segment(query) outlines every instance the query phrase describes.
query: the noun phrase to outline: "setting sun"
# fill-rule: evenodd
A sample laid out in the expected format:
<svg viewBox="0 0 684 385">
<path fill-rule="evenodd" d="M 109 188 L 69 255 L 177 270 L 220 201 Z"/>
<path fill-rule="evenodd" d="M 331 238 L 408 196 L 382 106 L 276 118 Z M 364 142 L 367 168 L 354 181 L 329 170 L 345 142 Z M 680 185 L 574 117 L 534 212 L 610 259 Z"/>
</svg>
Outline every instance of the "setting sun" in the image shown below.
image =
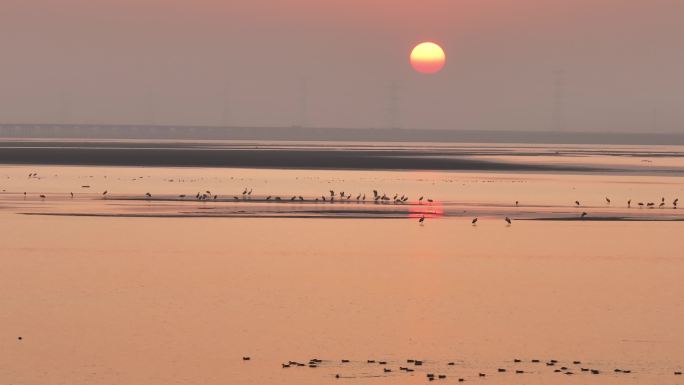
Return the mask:
<svg viewBox="0 0 684 385">
<path fill-rule="evenodd" d="M 445 66 L 445 54 L 443 49 L 438 44 L 431 42 L 423 42 L 414 47 L 410 55 L 410 62 L 413 68 L 418 72 L 426 74 L 433 74 L 438 72 Z"/>
</svg>

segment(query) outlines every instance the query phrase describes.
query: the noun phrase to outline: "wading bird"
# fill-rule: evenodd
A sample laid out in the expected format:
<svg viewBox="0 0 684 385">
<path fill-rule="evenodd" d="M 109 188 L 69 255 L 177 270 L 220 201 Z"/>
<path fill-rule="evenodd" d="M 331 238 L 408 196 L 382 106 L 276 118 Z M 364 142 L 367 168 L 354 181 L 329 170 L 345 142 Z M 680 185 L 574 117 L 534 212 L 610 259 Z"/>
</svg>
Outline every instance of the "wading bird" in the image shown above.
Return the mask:
<svg viewBox="0 0 684 385">
<path fill-rule="evenodd" d="M 510 218 L 509 217 L 505 217 L 505 221 L 510 225 L 512 222 Z"/>
</svg>

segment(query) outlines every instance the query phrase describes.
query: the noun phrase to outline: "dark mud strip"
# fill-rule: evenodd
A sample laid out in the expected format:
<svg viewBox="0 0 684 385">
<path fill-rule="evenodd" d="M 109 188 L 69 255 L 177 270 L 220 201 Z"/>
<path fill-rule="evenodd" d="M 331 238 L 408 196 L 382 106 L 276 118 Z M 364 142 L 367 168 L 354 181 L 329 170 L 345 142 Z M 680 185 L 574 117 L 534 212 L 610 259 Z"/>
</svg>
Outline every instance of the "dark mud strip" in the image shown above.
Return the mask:
<svg viewBox="0 0 684 385">
<path fill-rule="evenodd" d="M 126 218 L 216 218 L 257 218 L 272 219 L 276 218 L 293 219 L 407 219 L 407 214 L 399 215 L 388 213 L 377 215 L 368 214 L 332 215 L 330 214 L 316 215 L 307 214 L 303 215 L 298 215 L 290 213 L 281 215 L 267 214 L 254 214 L 238 213 L 214 214 L 210 215 L 206 214 L 185 213 L 173 214 L 149 214 L 113 213 L 55 213 L 23 212 L 19 215 L 40 216 L 82 217 Z"/>
<path fill-rule="evenodd" d="M 0 163 L 11 164 L 89 165 L 98 166 L 143 166 L 178 167 L 223 167 L 246 168 L 381 170 L 507 171 L 546 171 L 590 173 L 612 171 L 607 169 L 574 166 L 538 165 L 486 161 L 453 157 L 434 157 L 434 152 L 417 150 L 397 151 L 355 150 L 313 150 L 299 149 L 293 150 L 271 149 L 246 149 L 234 148 L 200 149 L 192 147 L 160 148 L 134 148 L 130 147 L 106 147 L 99 148 L 77 147 L 5 147 L 0 150 Z"/>
<path fill-rule="evenodd" d="M 417 219 L 419 215 L 424 215 L 428 218 L 449 218 L 451 215 L 444 215 L 436 216 L 432 213 L 384 212 L 338 212 L 325 211 L 321 212 L 292 212 L 279 214 L 267 213 L 248 213 L 244 212 L 230 213 L 218 213 L 210 214 L 189 212 L 185 213 L 176 213 L 160 214 L 152 213 L 148 214 L 138 213 L 59 213 L 37 212 L 20 212 L 19 215 L 40 216 L 89 217 L 124 218 L 248 218 L 321 219 Z M 597 222 L 677 222 L 684 221 L 684 218 L 678 218 L 666 217 L 662 218 L 652 217 L 598 217 L 585 219 L 564 217 L 538 217 L 536 218 L 514 218 L 513 221 L 550 221 L 561 222 L 574 221 Z"/>
<path fill-rule="evenodd" d="M 684 217 L 681 218 L 667 217 L 610 217 L 602 216 L 604 217 L 587 217 L 583 218 L 575 217 L 546 217 L 524 218 L 514 219 L 520 221 L 568 221 L 591 222 L 624 221 L 647 222 L 653 222 L 658 221 L 663 222 L 667 221 L 672 222 L 684 221 Z"/>
</svg>

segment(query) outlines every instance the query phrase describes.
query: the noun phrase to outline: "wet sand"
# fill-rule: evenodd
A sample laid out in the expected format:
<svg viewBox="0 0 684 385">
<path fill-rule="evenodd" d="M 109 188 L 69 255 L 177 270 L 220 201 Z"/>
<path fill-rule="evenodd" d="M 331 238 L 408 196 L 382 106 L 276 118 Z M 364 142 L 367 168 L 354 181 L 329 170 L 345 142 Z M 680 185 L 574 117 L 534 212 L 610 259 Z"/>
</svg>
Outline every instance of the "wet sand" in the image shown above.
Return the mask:
<svg viewBox="0 0 684 385">
<path fill-rule="evenodd" d="M 0 379 L 11 384 L 298 384 L 428 384 L 427 373 L 447 375 L 436 383 L 478 382 L 492 384 L 680 384 L 682 379 L 673 372 L 684 369 L 684 258 L 681 252 L 682 210 L 672 208 L 673 199 L 684 194 L 681 176 L 647 169 L 639 173 L 476 172 L 232 169 L 224 168 L 104 167 L 45 165 L 1 165 L 0 170 L 0 283 Z M 609 168 L 641 164 L 642 157 L 627 160 L 609 155 L 595 155 L 581 162 Z M 357 194 L 372 195 L 373 188 L 390 197 L 407 195 L 406 203 L 355 202 Z M 350 202 L 314 202 L 331 190 L 355 195 Z M 659 204 L 662 196 L 668 203 L 662 208 L 638 208 L 638 202 Z M 281 367 L 290 360 L 306 363 L 306 367 Z M 322 359 L 315 369 L 307 366 L 311 358 Z M 491 156 L 515 163 L 499 151 Z M 208 192 L 209 200 L 198 201 L 194 196 Z M 250 198 L 242 198 L 245 187 L 254 190 Z M 282 197 L 282 202 L 265 201 L 269 195 Z M 408 364 L 407 359 L 424 360 L 423 365 Z M 664 168 L 679 167 L 670 158 Z M 504 215 L 513 218 L 512 226 L 503 221 Z M 295 194 L 306 201 L 288 201 Z"/>
</svg>

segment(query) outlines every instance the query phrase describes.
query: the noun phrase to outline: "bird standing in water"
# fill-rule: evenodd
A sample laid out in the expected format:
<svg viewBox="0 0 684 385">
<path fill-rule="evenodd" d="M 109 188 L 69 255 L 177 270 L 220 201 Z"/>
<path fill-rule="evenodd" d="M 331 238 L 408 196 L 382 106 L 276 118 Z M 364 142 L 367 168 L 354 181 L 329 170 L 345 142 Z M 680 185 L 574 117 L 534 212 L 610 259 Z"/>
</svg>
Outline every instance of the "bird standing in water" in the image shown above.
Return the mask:
<svg viewBox="0 0 684 385">
<path fill-rule="evenodd" d="M 476 224 L 478 220 L 478 218 L 474 218 L 471 222 L 472 225 L 476 225 Z"/>
<path fill-rule="evenodd" d="M 425 217 L 423 216 L 421 216 L 420 220 L 419 218 L 419 223 L 422 225 L 424 223 Z"/>
<path fill-rule="evenodd" d="M 505 221 L 509 224 L 507 225 L 511 225 L 512 223 L 511 219 L 509 217 L 505 217 Z"/>
</svg>

